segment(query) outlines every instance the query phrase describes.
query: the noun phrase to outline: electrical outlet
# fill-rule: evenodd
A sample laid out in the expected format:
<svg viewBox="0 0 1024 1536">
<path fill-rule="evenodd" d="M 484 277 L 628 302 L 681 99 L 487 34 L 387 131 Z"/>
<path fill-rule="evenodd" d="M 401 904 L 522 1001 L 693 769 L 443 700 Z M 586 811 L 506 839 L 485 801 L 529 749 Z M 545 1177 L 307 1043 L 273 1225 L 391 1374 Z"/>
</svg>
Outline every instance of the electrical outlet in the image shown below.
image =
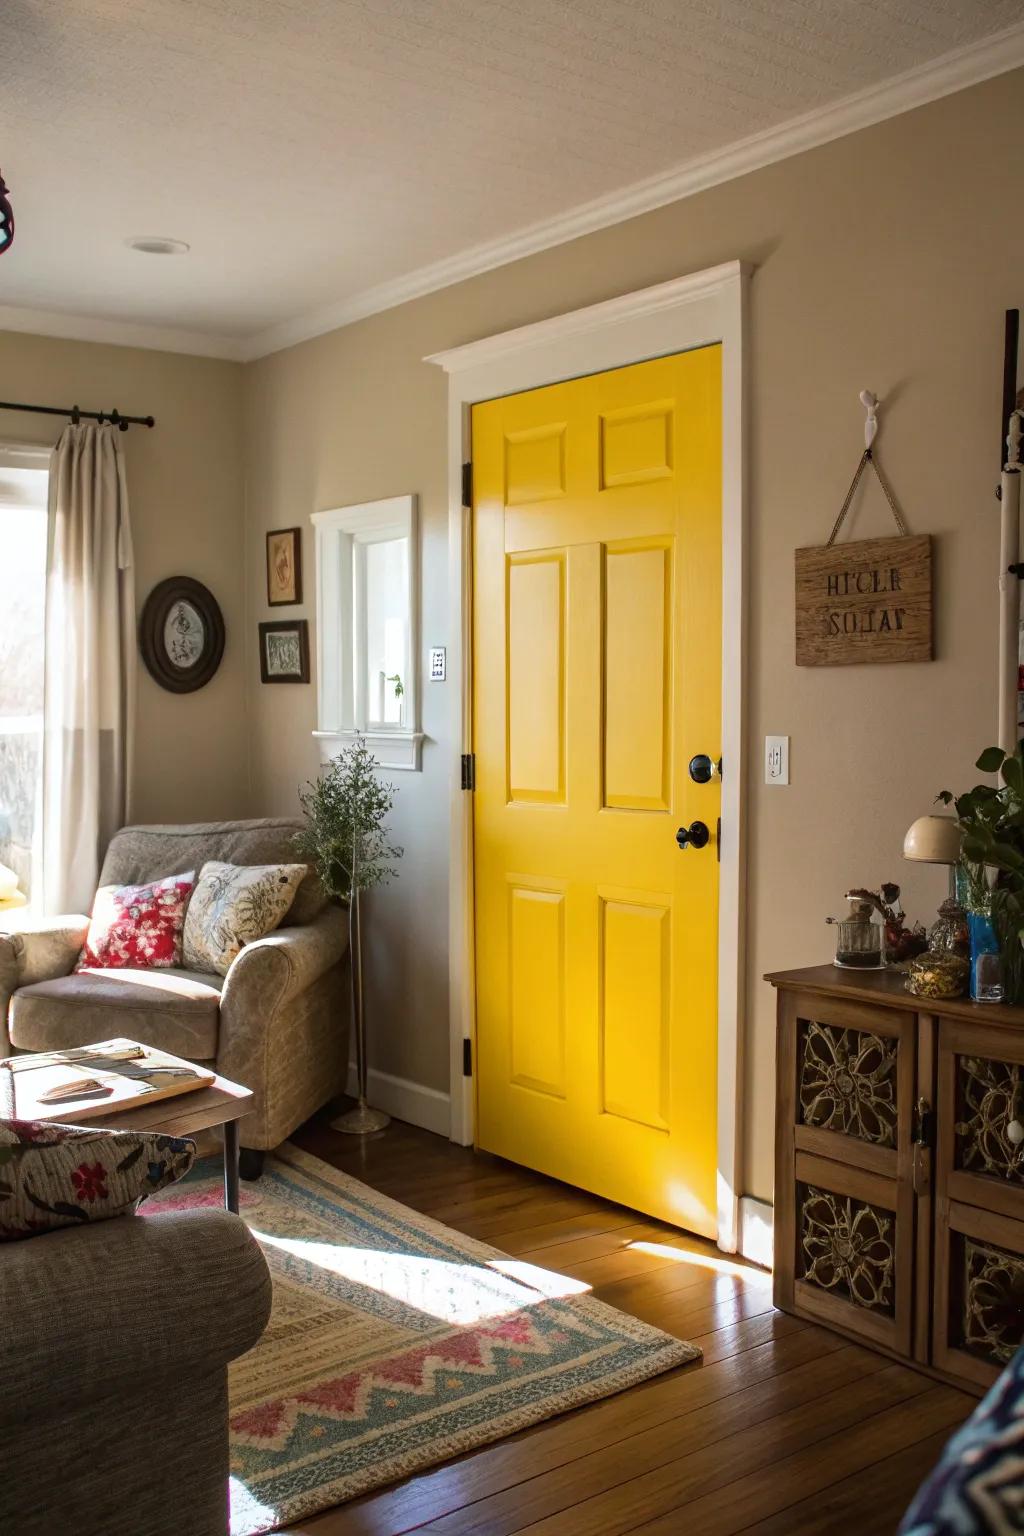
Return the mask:
<svg viewBox="0 0 1024 1536">
<path fill-rule="evenodd" d="M 444 681 L 446 677 L 446 647 L 431 647 L 430 652 L 429 680 L 434 681 Z"/>
<path fill-rule="evenodd" d="M 790 737 L 767 735 L 765 739 L 765 768 L 764 773 L 765 783 L 769 785 L 789 785 L 789 753 Z"/>
</svg>

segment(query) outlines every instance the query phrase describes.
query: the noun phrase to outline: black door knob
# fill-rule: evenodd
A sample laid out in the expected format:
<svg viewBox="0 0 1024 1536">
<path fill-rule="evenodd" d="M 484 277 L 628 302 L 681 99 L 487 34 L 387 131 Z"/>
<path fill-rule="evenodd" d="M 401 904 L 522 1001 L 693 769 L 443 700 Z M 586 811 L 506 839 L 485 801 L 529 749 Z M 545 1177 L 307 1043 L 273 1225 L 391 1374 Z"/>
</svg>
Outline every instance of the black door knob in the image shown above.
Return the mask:
<svg viewBox="0 0 1024 1536">
<path fill-rule="evenodd" d="M 687 827 L 680 827 L 676 834 L 676 840 L 681 850 L 691 845 L 699 850 L 709 843 L 710 835 L 709 827 L 702 821 L 696 820 Z"/>
<path fill-rule="evenodd" d="M 706 754 L 698 754 L 691 759 L 688 766 L 689 775 L 692 781 L 699 784 L 706 784 L 713 778 L 716 772 L 721 773 L 721 759 L 717 763 Z"/>
</svg>

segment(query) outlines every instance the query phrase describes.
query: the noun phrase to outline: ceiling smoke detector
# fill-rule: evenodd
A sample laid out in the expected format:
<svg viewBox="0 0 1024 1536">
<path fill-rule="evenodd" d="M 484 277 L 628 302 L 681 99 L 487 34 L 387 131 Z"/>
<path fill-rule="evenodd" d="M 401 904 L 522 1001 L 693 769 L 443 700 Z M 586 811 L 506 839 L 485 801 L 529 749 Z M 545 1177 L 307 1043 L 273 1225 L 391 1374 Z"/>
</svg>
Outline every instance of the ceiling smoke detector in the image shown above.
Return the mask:
<svg viewBox="0 0 1024 1536">
<path fill-rule="evenodd" d="M 187 253 L 190 248 L 188 243 L 174 238 L 155 236 L 140 236 L 127 239 L 125 243 L 129 248 L 146 254 L 159 255 L 179 255 Z"/>
</svg>

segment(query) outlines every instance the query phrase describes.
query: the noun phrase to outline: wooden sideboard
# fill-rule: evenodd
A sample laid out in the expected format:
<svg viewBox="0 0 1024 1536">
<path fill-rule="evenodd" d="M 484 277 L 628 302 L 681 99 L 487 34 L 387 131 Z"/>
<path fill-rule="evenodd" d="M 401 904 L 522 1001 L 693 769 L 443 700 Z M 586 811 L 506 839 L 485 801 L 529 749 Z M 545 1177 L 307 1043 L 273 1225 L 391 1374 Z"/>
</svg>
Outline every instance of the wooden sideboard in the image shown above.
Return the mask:
<svg viewBox="0 0 1024 1536">
<path fill-rule="evenodd" d="M 777 992 L 778 1018 L 774 1298 L 778 1307 L 846 1333 L 970 1390 L 985 1390 L 1024 1339 L 1024 1008 L 915 998 L 896 972 L 848 972 L 829 965 L 768 975 Z"/>
</svg>

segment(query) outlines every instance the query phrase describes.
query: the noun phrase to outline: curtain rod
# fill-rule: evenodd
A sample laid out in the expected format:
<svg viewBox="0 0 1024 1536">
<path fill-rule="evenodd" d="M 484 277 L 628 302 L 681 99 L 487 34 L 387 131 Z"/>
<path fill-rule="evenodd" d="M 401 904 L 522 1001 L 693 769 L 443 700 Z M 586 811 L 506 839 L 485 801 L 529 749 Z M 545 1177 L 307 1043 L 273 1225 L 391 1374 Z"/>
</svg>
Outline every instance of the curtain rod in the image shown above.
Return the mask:
<svg viewBox="0 0 1024 1536">
<path fill-rule="evenodd" d="M 5 410 L 63 416 L 70 418 L 73 424 L 77 424 L 82 419 L 90 419 L 101 423 L 108 422 L 125 432 L 131 424 L 152 428 L 156 422 L 152 415 L 146 417 L 123 415 L 115 408 L 109 412 L 96 412 L 80 409 L 76 404 L 70 408 L 61 408 L 0 401 L 0 410 Z"/>
</svg>

